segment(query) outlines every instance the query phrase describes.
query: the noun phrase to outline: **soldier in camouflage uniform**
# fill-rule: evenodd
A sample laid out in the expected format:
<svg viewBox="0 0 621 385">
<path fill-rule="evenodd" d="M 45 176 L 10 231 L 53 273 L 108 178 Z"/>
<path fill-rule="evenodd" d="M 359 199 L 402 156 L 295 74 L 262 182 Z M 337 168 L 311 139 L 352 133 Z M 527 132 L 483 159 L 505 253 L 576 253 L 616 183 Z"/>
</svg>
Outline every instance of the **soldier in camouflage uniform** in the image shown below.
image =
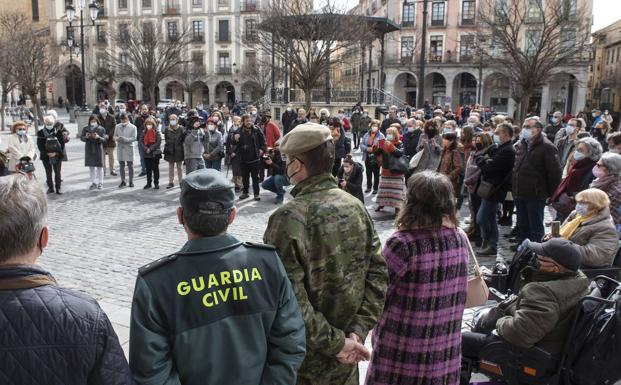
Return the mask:
<svg viewBox="0 0 621 385">
<path fill-rule="evenodd" d="M 334 145 L 328 128 L 312 123 L 307 123 L 297 127 L 284 137 L 280 147 L 287 160 L 286 174 L 295 186 L 291 193 L 296 198 L 279 209 L 271 216 L 264 238 L 265 243 L 275 246 L 290 279 L 301 309 L 306 328 L 307 355 L 298 373 L 298 384 L 316 384 L 327 385 L 358 384 L 359 377 L 357 361 L 368 358 L 369 353 L 363 345 L 368 333 L 375 325 L 383 309 L 388 278 L 386 265 L 380 251 L 380 242 L 371 219 L 362 203 L 351 195 L 339 189 L 336 181 L 330 173 L 334 158 Z"/>
</svg>

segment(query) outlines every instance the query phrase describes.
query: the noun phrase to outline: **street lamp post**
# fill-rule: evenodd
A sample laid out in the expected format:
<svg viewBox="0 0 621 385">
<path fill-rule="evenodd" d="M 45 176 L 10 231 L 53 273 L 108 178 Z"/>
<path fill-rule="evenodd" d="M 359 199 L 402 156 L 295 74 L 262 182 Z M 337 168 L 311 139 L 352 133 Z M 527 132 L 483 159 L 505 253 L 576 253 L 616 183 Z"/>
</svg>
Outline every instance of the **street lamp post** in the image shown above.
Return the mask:
<svg viewBox="0 0 621 385">
<path fill-rule="evenodd" d="M 85 63 L 84 25 L 84 11 L 86 7 L 85 0 L 77 0 L 77 7 L 80 13 L 80 46 L 75 48 L 79 48 L 81 56 L 82 88 L 82 111 L 87 111 L 88 109 L 86 102 L 86 86 Z M 66 4 L 66 15 L 71 28 L 76 16 L 76 9 L 73 5 L 73 0 L 69 0 Z M 90 18 L 92 22 L 92 26 L 94 26 L 100 10 L 93 0 L 88 6 Z M 72 37 L 72 45 L 73 43 L 73 35 Z M 69 45 L 69 38 L 68 43 Z"/>
<path fill-rule="evenodd" d="M 423 0 L 423 15 L 421 44 L 421 48 L 419 66 L 419 77 L 418 81 L 419 85 L 419 91 L 417 95 L 417 108 L 421 108 L 424 104 L 425 73 L 425 61 L 426 49 L 427 27 L 428 4 L 428 0 Z"/>
</svg>

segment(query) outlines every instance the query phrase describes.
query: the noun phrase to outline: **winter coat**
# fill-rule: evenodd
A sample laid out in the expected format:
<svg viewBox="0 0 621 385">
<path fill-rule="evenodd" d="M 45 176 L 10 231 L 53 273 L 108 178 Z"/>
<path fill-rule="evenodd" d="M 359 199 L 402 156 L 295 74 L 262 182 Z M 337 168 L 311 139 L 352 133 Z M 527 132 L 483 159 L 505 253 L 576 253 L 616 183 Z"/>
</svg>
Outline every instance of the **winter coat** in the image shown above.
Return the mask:
<svg viewBox="0 0 621 385">
<path fill-rule="evenodd" d="M 184 146 L 184 159 L 201 159 L 204 152 L 204 146 L 207 139 L 203 130 L 199 128 L 197 129 L 193 128 L 191 129 L 186 129 L 184 133 L 183 148 Z"/>
<path fill-rule="evenodd" d="M 489 201 L 499 202 L 503 200 L 510 188 L 510 175 L 514 166 L 515 156 L 515 150 L 511 141 L 497 146 L 490 146 L 487 153 L 479 155 L 475 158 L 475 162 L 480 169 L 482 174 L 482 180 L 491 183 L 497 191 L 490 197 Z"/>
<path fill-rule="evenodd" d="M 204 153 L 209 156 L 209 160 L 214 161 L 220 161 L 224 155 L 224 151 L 223 136 L 217 129 L 212 132 L 208 130 L 206 136 L 206 141 L 204 145 Z"/>
<path fill-rule="evenodd" d="M 360 149 L 362 156 L 362 161 L 366 161 L 368 157 L 371 153 L 366 152 L 369 145 L 368 143 L 371 135 L 371 131 L 368 131 L 363 137 L 360 142 Z M 375 146 L 378 144 L 379 140 L 385 140 L 385 136 L 380 132 L 378 131 L 375 136 L 373 140 L 373 144 L 371 147 Z"/>
<path fill-rule="evenodd" d="M 137 140 L 137 129 L 135 125 L 129 123 L 125 126 L 122 124 L 118 124 L 115 129 L 114 135 L 114 139 L 117 144 L 117 160 L 121 162 L 133 162 L 134 158 L 134 151 L 135 143 Z"/>
<path fill-rule="evenodd" d="M 361 131 L 361 121 L 362 113 L 356 110 L 352 113 L 351 118 L 351 132 L 355 134 L 359 134 Z"/>
<path fill-rule="evenodd" d="M 386 131 L 392 124 L 397 123 L 401 125 L 401 121 L 397 118 L 393 118 L 387 117 L 389 118 L 384 119 L 381 124 L 380 131 L 385 135 L 386 135 Z"/>
<path fill-rule="evenodd" d="M 442 146 L 441 148 L 442 140 L 440 134 L 433 138 L 428 138 L 426 134 L 422 133 L 420 137 L 418 146 L 416 151 L 425 151 L 421 157 L 417 167 L 414 170 L 414 172 L 418 172 L 426 170 L 436 170 L 440 162 L 440 158 L 442 154 Z M 435 144 L 432 143 L 432 139 L 435 139 Z"/>
<path fill-rule="evenodd" d="M 505 316 L 499 319 L 496 324 L 496 328 L 498 335 L 511 344 L 525 348 L 537 346 L 552 354 L 557 354 L 561 352 L 565 344 L 567 335 L 570 330 L 573 318 L 572 311 L 576 304 L 588 293 L 589 280 L 581 271 L 558 274 L 548 274 L 528 269 L 524 273 L 524 284 L 519 292 L 515 310 L 510 310 L 511 315 Z"/>
<path fill-rule="evenodd" d="M 121 346 L 108 318 L 94 299 L 82 293 L 57 286 L 52 276 L 40 267 L 22 265 L 0 268 L 0 301 L 2 350 L 0 364 L 0 377 L 5 384 L 87 385 L 132 384 L 131 374 Z"/>
<path fill-rule="evenodd" d="M 117 145 L 114 139 L 114 134 L 116 126 L 116 120 L 113 114 L 108 113 L 105 118 L 99 113 L 98 116 L 99 123 L 105 130 L 106 139 L 104 143 L 104 147 L 109 148 L 113 148 Z"/>
<path fill-rule="evenodd" d="M 437 170 L 438 172 L 447 176 L 453 186 L 455 196 L 459 196 L 461 192 L 460 177 L 464 171 L 463 148 L 462 144 L 458 144 L 456 148 L 452 150 L 448 149 L 443 149 L 439 164 Z"/>
<path fill-rule="evenodd" d="M 65 148 L 65 143 L 69 141 L 69 132 L 62 126 L 57 126 L 55 125 L 51 131 L 51 135 L 55 136 L 58 140 L 60 144 L 62 151 L 56 153 L 56 158 L 62 160 L 63 153 Z M 46 162 L 50 159 L 47 154 L 46 145 L 46 135 L 43 131 L 48 129 L 44 127 L 37 132 L 37 146 L 40 153 L 40 157 L 41 161 Z"/>
<path fill-rule="evenodd" d="M 544 200 L 548 198 L 553 194 L 560 182 L 562 172 L 557 149 L 547 138 L 543 133 L 527 141 L 522 139 L 517 145 L 517 149 L 512 178 L 512 190 L 514 198 L 536 200 Z"/>
<path fill-rule="evenodd" d="M 338 159 L 344 159 L 347 154 L 347 150 L 345 146 L 345 131 L 343 127 L 341 126 L 339 130 L 340 134 L 339 138 L 334 142 L 335 146 L 335 158 Z"/>
<path fill-rule="evenodd" d="M 348 192 L 352 195 L 357 198 L 364 204 L 364 197 L 362 187 L 364 168 L 362 164 L 355 162 L 353 166 L 350 174 L 348 179 L 345 179 L 347 183 L 344 190 Z M 339 189 L 340 187 L 340 181 L 345 180 L 344 175 L 344 169 L 342 165 L 338 172 L 337 177 L 339 180 Z"/>
<path fill-rule="evenodd" d="M 370 127 L 369 126 L 372 120 L 371 117 L 362 115 L 360 119 L 360 134 L 363 135 L 369 131 L 370 129 Z"/>
<path fill-rule="evenodd" d="M 297 117 L 297 113 L 295 111 L 291 110 L 286 110 L 282 115 L 281 120 L 283 127 L 283 135 L 286 135 L 293 127 L 292 128 L 292 123 L 294 122 Z"/>
<path fill-rule="evenodd" d="M 615 226 L 611 216 L 609 208 L 606 207 L 596 216 L 580 224 L 569 239 L 579 247 L 581 255 L 581 265 L 584 267 L 607 267 L 612 265 L 619 246 L 619 237 Z M 572 220 L 577 216 L 574 210 L 569 216 L 564 223 L 565 224 Z"/>
<path fill-rule="evenodd" d="M 89 126 L 83 127 L 80 138 L 85 144 L 85 167 L 103 167 L 104 154 L 103 145 L 105 141 L 105 130 L 101 125 L 94 128 Z M 97 135 L 97 138 L 90 137 L 90 135 Z"/>
<path fill-rule="evenodd" d="M 254 127 L 251 129 L 250 134 L 245 133 L 245 128 L 241 127 L 239 132 L 240 134 L 240 140 L 238 141 L 233 140 L 234 143 L 239 144 L 238 149 L 238 157 L 239 155 L 242 162 L 251 163 L 256 162 L 260 160 L 260 151 L 266 152 L 265 136 L 263 134 L 258 128 Z M 254 149 L 250 147 L 246 148 L 244 147 L 247 146 L 243 144 L 244 140 L 248 140 L 248 135 L 250 135 L 250 140 L 253 144 Z"/>
<path fill-rule="evenodd" d="M 610 202 L 610 211 L 615 225 L 621 224 L 621 181 L 618 175 L 610 174 L 602 178 L 598 178 L 591 183 L 590 188 L 597 188 L 603 191 L 608 195 Z"/>
<path fill-rule="evenodd" d="M 8 150 L 9 154 L 8 165 L 8 170 L 15 171 L 16 165 L 20 162 L 20 158 L 25 157 L 29 157 L 33 161 L 36 154 L 35 149 L 34 139 L 27 135 L 20 142 L 19 135 L 13 133 L 8 140 Z"/>
<path fill-rule="evenodd" d="M 577 139 L 572 139 L 568 136 L 566 136 L 560 139 L 559 139 L 556 145 L 558 151 L 561 167 L 565 167 L 570 156 L 573 153 L 577 143 Z"/>
<path fill-rule="evenodd" d="M 155 134 L 156 142 L 148 146 L 144 145 L 144 140 L 146 133 L 145 129 L 139 136 L 138 141 L 138 145 L 143 149 L 144 153 L 144 158 L 146 159 L 161 158 L 161 136 L 155 128 Z M 148 148 L 149 152 L 146 152 Z"/>
<path fill-rule="evenodd" d="M 183 142 L 185 129 L 183 126 L 176 125 L 178 126 L 174 129 L 169 126 L 164 130 L 165 141 L 164 150 L 163 152 L 164 156 L 164 160 L 168 162 L 182 162 L 184 159 L 184 146 Z"/>
<path fill-rule="evenodd" d="M 230 160 L 232 171 L 234 175 L 241 175 L 241 157 L 238 153 L 238 149 L 239 143 L 235 142 L 234 139 L 235 134 L 240 134 L 240 127 L 231 127 L 226 139 L 226 153 Z"/>
<path fill-rule="evenodd" d="M 405 131 L 407 132 L 403 136 L 402 142 L 403 140 L 404 150 L 405 154 L 411 157 L 415 155 L 417 151 L 418 146 L 420 137 L 423 131 L 419 129 L 416 129 L 412 132 Z"/>
<path fill-rule="evenodd" d="M 561 130 L 563 130 L 563 127 L 562 122 L 560 122 L 556 125 L 551 124 L 545 127 L 544 132 L 545 136 L 546 135 L 550 142 L 554 143 L 557 133 Z"/>
<path fill-rule="evenodd" d="M 269 148 L 274 148 L 275 146 L 276 141 L 280 140 L 281 135 L 280 131 L 278 127 L 274 122 L 270 120 L 265 126 L 265 132 L 266 146 Z"/>
</svg>

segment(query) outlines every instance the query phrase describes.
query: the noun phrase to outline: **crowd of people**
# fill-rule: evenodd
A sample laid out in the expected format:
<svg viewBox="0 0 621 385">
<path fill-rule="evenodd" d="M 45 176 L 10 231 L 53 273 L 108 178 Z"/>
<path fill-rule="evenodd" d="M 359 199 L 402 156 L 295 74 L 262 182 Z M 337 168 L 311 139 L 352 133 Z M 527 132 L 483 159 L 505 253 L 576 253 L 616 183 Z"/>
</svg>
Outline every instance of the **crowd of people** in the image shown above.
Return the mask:
<svg viewBox="0 0 621 385">
<path fill-rule="evenodd" d="M 159 159 L 169 162 L 169 188 L 174 187 L 175 171 L 181 188 L 177 219 L 189 238 L 179 251 L 139 268 L 132 306 L 128 363 L 108 319 L 93 299 L 57 285 L 51 274 L 35 264 L 48 243 L 47 203 L 40 185 L 17 173 L 0 179 L 0 240 L 0 307 L 8 325 L 23 325 L 22 329 L 3 328 L 5 359 L 0 368 L 18 383 L 57 377 L 58 383 L 121 384 L 208 383 L 357 384 L 359 361 L 370 360 L 366 384 L 469 383 L 461 371 L 461 356 L 475 357 L 484 345 L 499 340 L 522 347 L 540 346 L 557 355 L 573 307 L 587 292 L 588 280 L 580 268 L 611 266 L 619 247 L 621 139 L 595 112 L 590 123 L 578 117 L 560 123 L 556 113 L 549 123 L 531 115 L 520 124 L 507 116 L 493 116 L 483 108 L 401 110 L 391 106 L 384 121 L 372 119 L 359 103 L 350 114 L 287 108 L 281 119 L 283 136 L 269 113 L 225 114 L 220 111 L 176 111 L 177 104 L 155 117 L 144 105 L 134 117 L 122 108 L 117 113 L 103 103 L 80 133 L 93 190 L 101 188 L 107 155 L 109 174 L 115 174 L 114 147 L 120 167 L 121 188 L 134 183 L 133 149 L 136 142 L 147 189 L 159 189 Z M 524 270 L 524 284 L 511 308 L 502 308 L 486 333 L 460 333 L 467 297 L 468 265 L 474 243 L 479 255 L 497 255 L 500 225 L 513 226 L 514 213 L 517 218 L 511 241 L 536 253 L 539 263 Z M 254 199 L 259 200 L 260 187 L 273 191 L 280 206 L 269 218 L 262 244 L 245 243 L 226 232 L 237 216 L 236 202 L 249 198 L 251 179 Z M 62 164 L 69 135 L 51 112 L 37 135 L 37 145 L 46 169 L 48 193 L 60 193 Z M 365 193 L 376 199 L 376 210 L 394 207 L 396 230 L 382 245 L 364 203 Z M 35 155 L 34 145 L 17 121 L 8 157 Z M 544 212 L 548 208 L 562 224 L 558 235 L 545 231 Z M 467 201 L 470 210 L 469 229 L 461 230 L 458 210 Z M 221 171 L 223 159 L 231 166 L 232 179 Z M 292 199 L 284 203 L 285 187 L 292 184 Z M 36 372 L 23 363 L 45 362 Z M 373 353 L 363 344 L 372 334 Z"/>
</svg>

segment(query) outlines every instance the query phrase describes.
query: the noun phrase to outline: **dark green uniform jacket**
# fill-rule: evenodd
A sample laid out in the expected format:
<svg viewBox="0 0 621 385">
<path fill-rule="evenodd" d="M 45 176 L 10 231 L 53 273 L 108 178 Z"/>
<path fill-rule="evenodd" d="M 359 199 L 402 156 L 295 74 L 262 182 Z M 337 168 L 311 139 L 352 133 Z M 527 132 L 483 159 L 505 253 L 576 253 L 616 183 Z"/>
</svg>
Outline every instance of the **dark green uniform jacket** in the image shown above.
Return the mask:
<svg viewBox="0 0 621 385">
<path fill-rule="evenodd" d="M 201 385 L 208 384 L 227 385 L 244 384 L 293 384 L 305 354 L 305 330 L 299 307 L 283 266 L 273 248 L 263 245 L 243 244 L 230 234 L 188 241 L 179 253 L 165 258 L 141 268 L 137 279 L 131 314 L 130 341 L 130 366 L 137 384 L 161 385 L 166 384 Z"/>
<path fill-rule="evenodd" d="M 336 359 L 348 334 L 354 332 L 364 340 L 369 332 L 375 325 L 383 309 L 388 279 L 387 267 L 381 253 L 380 242 L 373 223 L 364 206 L 357 198 L 338 188 L 335 178 L 328 174 L 322 174 L 308 179 L 298 184 L 292 191 L 294 199 L 277 210 L 270 218 L 263 242 L 276 246 L 294 288 L 306 324 L 308 353 L 298 375 L 298 384 L 358 384 L 357 365 L 340 364 Z"/>
</svg>

